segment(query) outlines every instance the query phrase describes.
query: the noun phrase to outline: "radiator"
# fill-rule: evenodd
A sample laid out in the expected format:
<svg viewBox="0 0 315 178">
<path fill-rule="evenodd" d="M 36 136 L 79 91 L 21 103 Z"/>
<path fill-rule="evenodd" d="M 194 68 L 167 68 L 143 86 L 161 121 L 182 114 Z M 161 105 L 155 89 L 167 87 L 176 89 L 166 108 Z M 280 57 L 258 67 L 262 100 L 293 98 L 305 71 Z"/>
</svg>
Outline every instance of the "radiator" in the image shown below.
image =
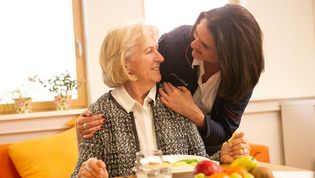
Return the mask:
<svg viewBox="0 0 315 178">
<path fill-rule="evenodd" d="M 315 170 L 315 100 L 313 99 L 311 100 L 297 100 L 285 101 L 280 103 L 281 108 L 282 122 L 284 153 L 285 165 L 290 166 L 297 167 L 306 169 Z"/>
</svg>

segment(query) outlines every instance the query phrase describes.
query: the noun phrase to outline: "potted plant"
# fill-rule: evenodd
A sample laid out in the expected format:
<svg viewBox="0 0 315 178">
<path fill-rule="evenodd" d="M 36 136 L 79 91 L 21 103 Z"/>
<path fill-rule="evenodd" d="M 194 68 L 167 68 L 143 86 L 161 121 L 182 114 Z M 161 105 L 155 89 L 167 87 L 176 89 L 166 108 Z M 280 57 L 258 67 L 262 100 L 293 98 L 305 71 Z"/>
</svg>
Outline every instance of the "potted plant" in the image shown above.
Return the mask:
<svg viewBox="0 0 315 178">
<path fill-rule="evenodd" d="M 55 102 L 57 111 L 58 110 L 68 110 L 71 105 L 71 101 L 72 93 L 75 90 L 79 87 L 79 81 L 72 78 L 69 72 L 65 72 L 51 77 L 51 78 L 44 80 L 42 80 L 36 76 L 32 80 L 36 81 L 46 88 L 52 93 L 54 94 Z"/>
<path fill-rule="evenodd" d="M 32 98 L 27 96 L 24 92 L 21 91 L 21 89 L 16 89 L 12 91 L 12 99 L 14 102 L 14 106 L 16 113 L 31 113 L 32 111 Z"/>
</svg>

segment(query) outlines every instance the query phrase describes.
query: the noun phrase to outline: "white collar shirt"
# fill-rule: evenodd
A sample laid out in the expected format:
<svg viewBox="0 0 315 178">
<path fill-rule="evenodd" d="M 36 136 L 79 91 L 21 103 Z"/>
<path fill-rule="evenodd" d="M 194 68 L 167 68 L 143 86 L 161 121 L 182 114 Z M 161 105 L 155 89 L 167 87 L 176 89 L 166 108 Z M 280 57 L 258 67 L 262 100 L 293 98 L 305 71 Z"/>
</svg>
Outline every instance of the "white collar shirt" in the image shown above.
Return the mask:
<svg viewBox="0 0 315 178">
<path fill-rule="evenodd" d="M 123 86 L 121 87 L 115 88 L 111 93 L 112 95 L 115 99 L 128 113 L 132 111 L 134 115 L 137 133 L 139 138 L 140 148 L 142 151 L 147 150 L 153 150 L 157 149 L 156 139 L 155 136 L 153 122 L 153 115 L 151 107 L 149 103 L 153 101 L 154 102 L 155 102 L 156 90 L 156 85 L 153 86 L 144 100 L 144 101 L 143 105 L 142 105 L 131 97 Z"/>
<path fill-rule="evenodd" d="M 200 66 L 199 67 L 198 72 L 198 87 L 193 95 L 193 99 L 195 103 L 201 110 L 204 114 L 211 112 L 214 101 L 216 97 L 218 88 L 221 80 L 221 76 L 219 71 L 212 75 L 207 81 L 203 83 L 202 81 L 202 77 L 205 72 L 204 69 L 204 61 L 196 59 L 194 59 L 192 65 L 192 67 L 196 65 Z"/>
</svg>

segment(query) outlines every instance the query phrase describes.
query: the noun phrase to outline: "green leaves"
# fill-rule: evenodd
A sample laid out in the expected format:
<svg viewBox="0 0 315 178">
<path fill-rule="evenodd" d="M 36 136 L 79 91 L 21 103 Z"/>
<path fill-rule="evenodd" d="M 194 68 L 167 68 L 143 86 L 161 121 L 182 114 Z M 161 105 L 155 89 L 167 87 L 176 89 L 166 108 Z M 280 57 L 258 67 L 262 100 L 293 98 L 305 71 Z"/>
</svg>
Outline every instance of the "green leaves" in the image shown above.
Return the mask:
<svg viewBox="0 0 315 178">
<path fill-rule="evenodd" d="M 78 80 L 72 79 L 69 72 L 65 71 L 67 72 L 62 73 L 59 75 L 52 76 L 51 78 L 44 80 L 42 80 L 36 76 L 36 80 L 32 79 L 35 81 L 41 84 L 44 88 L 48 88 L 48 90 L 56 95 L 61 96 L 71 95 L 71 93 L 73 90 L 78 88 L 80 84 Z"/>
</svg>

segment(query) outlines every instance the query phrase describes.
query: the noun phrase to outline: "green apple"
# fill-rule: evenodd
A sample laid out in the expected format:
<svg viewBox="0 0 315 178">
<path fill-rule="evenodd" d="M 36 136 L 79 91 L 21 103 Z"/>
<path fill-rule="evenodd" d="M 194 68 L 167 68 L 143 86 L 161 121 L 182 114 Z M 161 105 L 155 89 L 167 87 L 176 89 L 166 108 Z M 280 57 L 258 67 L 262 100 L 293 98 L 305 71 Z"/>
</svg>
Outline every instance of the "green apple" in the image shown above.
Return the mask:
<svg viewBox="0 0 315 178">
<path fill-rule="evenodd" d="M 230 178 L 243 178 L 240 174 L 236 173 L 232 173 L 230 176 Z"/>
<path fill-rule="evenodd" d="M 249 172 L 257 166 L 257 160 L 251 156 L 244 156 L 240 157 L 232 161 L 231 166 L 240 166 L 246 168 Z"/>
<path fill-rule="evenodd" d="M 250 173 L 246 173 L 244 176 L 244 178 L 256 178 Z"/>
<path fill-rule="evenodd" d="M 195 175 L 194 174 L 194 178 L 206 178 L 206 175 L 202 173 L 199 173 Z"/>
</svg>

